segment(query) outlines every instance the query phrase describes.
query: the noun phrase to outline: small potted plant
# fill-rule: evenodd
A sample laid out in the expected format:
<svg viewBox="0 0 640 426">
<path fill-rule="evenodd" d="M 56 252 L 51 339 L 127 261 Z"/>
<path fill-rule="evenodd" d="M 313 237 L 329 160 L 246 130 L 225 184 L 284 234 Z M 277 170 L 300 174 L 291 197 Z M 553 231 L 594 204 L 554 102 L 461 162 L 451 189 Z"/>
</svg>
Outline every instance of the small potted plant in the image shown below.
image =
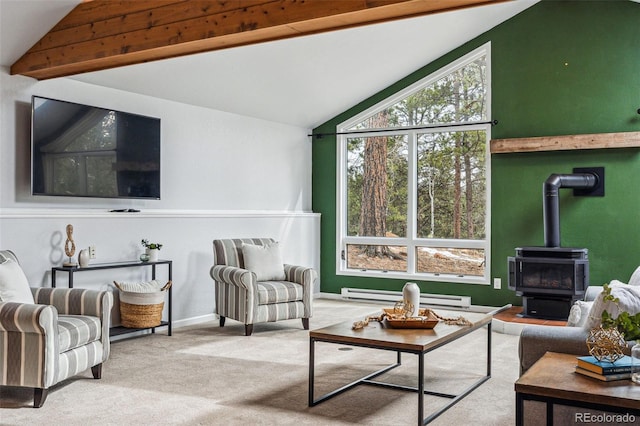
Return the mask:
<svg viewBox="0 0 640 426">
<path fill-rule="evenodd" d="M 635 341 L 635 345 L 631 349 L 632 365 L 636 365 L 632 369 L 632 373 L 631 380 L 636 383 L 640 384 L 640 369 L 636 366 L 640 361 L 640 312 L 632 314 L 626 311 L 619 311 L 618 316 L 614 318 L 608 311 L 604 310 L 601 315 L 603 328 L 616 328 L 626 341 Z M 613 302 L 619 309 L 619 299 L 611 294 L 611 289 L 607 283 L 603 287 L 604 300 Z"/>
<path fill-rule="evenodd" d="M 614 318 L 608 311 L 604 310 L 602 313 L 602 322 L 603 328 L 615 328 L 624 336 L 625 340 L 630 341 L 636 340 L 640 344 L 640 313 L 633 315 L 626 311 L 620 311 L 617 317 Z M 620 300 L 611 294 L 611 289 L 607 283 L 603 287 L 604 301 L 610 301 L 618 306 Z"/>
<path fill-rule="evenodd" d="M 161 248 L 162 248 L 162 244 L 158 243 L 151 243 L 146 239 L 142 239 L 141 241 L 141 245 L 146 248 L 147 261 L 149 261 L 154 262 L 158 260 L 158 253 Z"/>
</svg>

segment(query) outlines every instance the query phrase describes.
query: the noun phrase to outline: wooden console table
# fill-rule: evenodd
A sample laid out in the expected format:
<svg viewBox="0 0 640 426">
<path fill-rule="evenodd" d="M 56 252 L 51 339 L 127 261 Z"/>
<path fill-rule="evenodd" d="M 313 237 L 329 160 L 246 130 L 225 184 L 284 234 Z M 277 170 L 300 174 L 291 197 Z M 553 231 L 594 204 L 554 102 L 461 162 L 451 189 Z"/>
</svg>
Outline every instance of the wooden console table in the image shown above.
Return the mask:
<svg viewBox="0 0 640 426">
<path fill-rule="evenodd" d="M 629 380 L 623 380 L 604 382 L 575 373 L 576 359 L 577 355 L 548 352 L 517 380 L 515 384 L 516 398 L 516 425 L 523 425 L 524 417 L 523 409 L 525 400 L 541 401 L 546 403 L 546 425 L 553 425 L 553 408 L 554 404 L 590 409 L 635 416 L 640 416 L 640 385 L 635 384 Z"/>
<path fill-rule="evenodd" d="M 168 281 L 172 280 L 172 260 L 159 260 L 146 262 L 137 261 L 91 264 L 85 267 L 66 267 L 60 266 L 51 268 L 51 284 L 52 288 L 56 288 L 56 278 L 57 272 L 68 273 L 68 284 L 69 288 L 74 288 L 74 274 L 76 273 L 110 269 L 151 267 L 152 275 L 152 279 L 156 280 L 156 265 L 166 265 L 168 269 Z M 110 336 L 116 336 L 149 329 L 154 333 L 157 327 L 167 327 L 168 336 L 172 335 L 172 285 L 168 290 L 168 317 L 167 321 L 161 321 L 160 325 L 155 327 L 141 328 L 129 328 L 118 326 L 110 328 Z"/>
</svg>

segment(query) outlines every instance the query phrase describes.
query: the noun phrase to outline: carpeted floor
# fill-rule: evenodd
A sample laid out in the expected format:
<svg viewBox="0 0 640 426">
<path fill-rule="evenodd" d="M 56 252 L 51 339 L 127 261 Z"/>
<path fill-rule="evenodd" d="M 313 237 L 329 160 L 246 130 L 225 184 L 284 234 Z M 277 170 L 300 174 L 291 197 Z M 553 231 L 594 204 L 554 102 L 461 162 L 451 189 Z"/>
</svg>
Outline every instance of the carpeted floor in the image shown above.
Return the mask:
<svg viewBox="0 0 640 426">
<path fill-rule="evenodd" d="M 164 332 L 115 342 L 111 348 L 111 356 L 104 367 L 102 380 L 93 380 L 89 371 L 53 387 L 44 406 L 39 409 L 32 409 L 32 391 L 16 388 L 0 388 L 0 423 L 4 425 L 122 425 L 126 424 L 171 425 L 412 425 L 417 423 L 417 397 L 415 393 L 368 386 L 360 386 L 314 407 L 308 407 L 308 375 L 309 339 L 299 320 L 255 325 L 252 337 L 243 336 L 243 324 L 229 320 L 224 328 L 219 327 L 217 321 L 176 329 L 170 338 Z M 435 420 L 433 425 L 513 425 L 515 417 L 514 383 L 518 376 L 517 336 L 492 333 L 492 378 Z M 460 391 L 484 373 L 486 354 L 486 329 L 482 329 L 426 355 L 426 383 L 428 388 L 445 392 Z M 318 342 L 316 346 L 316 397 L 395 361 L 395 353 Z M 315 302 L 311 330 L 345 320 L 356 320 L 380 311 L 380 305 L 319 299 Z M 404 354 L 403 365 L 383 377 L 387 381 L 416 387 L 417 357 Z M 425 410 L 429 412 L 448 401 L 441 398 L 425 396 Z"/>
</svg>

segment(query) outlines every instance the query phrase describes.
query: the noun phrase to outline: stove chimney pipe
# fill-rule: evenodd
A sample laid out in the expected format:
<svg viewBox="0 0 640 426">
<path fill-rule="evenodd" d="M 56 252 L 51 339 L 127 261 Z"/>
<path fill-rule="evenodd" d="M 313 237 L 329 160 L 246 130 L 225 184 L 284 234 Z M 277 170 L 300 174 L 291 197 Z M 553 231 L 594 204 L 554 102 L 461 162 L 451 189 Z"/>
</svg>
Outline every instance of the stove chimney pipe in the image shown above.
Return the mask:
<svg viewBox="0 0 640 426">
<path fill-rule="evenodd" d="M 578 173 L 574 174 L 551 174 L 543 184 L 543 205 L 544 227 L 544 242 L 546 247 L 560 247 L 559 197 L 559 189 L 564 188 L 585 189 L 595 187 L 598 183 L 598 175 L 589 173 Z"/>
</svg>

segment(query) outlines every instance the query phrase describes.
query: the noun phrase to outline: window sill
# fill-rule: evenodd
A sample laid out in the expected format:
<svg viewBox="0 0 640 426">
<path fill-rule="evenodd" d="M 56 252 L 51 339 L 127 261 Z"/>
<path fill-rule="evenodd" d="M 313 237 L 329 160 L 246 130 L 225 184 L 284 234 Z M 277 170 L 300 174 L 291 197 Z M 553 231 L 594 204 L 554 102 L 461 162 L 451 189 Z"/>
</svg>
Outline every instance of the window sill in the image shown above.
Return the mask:
<svg viewBox="0 0 640 426">
<path fill-rule="evenodd" d="M 475 276 L 459 276 L 448 274 L 406 273 L 408 272 L 392 271 L 362 270 L 337 270 L 335 275 L 342 276 L 364 277 L 375 278 L 382 278 L 399 279 L 414 280 L 428 282 L 458 283 L 465 284 L 490 285 L 488 278 Z"/>
</svg>

